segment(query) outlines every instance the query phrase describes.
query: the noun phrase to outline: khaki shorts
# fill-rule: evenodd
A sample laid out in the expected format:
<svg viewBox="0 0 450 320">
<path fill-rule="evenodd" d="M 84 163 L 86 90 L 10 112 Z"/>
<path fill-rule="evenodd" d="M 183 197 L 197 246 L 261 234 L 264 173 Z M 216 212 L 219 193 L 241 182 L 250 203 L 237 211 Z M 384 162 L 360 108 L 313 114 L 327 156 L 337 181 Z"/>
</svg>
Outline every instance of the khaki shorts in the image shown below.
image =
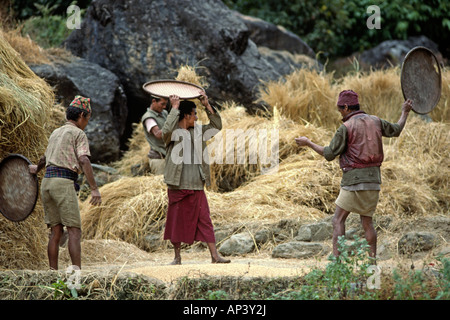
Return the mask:
<svg viewBox="0 0 450 320">
<path fill-rule="evenodd" d="M 81 228 L 81 220 L 78 202 L 78 198 L 74 186 L 74 182 L 69 179 L 52 177 L 54 178 L 43 178 L 41 186 L 41 194 L 45 215 L 45 223 L 50 227 L 52 227 L 61 224 L 67 227 L 72 227 Z"/>
<path fill-rule="evenodd" d="M 379 190 L 372 190 L 350 191 L 340 189 L 339 195 L 335 202 L 339 207 L 347 211 L 357 213 L 361 215 L 366 216 L 372 217 L 375 211 L 379 198 Z"/>
</svg>

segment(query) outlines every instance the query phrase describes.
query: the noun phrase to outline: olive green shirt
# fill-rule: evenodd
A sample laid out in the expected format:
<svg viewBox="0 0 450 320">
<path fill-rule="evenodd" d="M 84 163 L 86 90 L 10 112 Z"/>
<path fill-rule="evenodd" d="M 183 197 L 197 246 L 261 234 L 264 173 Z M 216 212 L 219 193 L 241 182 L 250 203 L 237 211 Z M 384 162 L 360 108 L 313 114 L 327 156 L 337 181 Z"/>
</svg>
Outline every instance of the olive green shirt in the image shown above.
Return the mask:
<svg viewBox="0 0 450 320">
<path fill-rule="evenodd" d="M 206 142 L 222 129 L 222 123 L 221 118 L 217 110 L 213 106 L 214 114 L 206 109 L 206 113 L 210 121 L 208 125 L 200 125 L 196 124 L 194 128 L 184 129 L 179 127 L 179 110 L 172 108 L 168 116 L 165 124 L 162 130 L 163 139 L 166 146 L 167 154 L 165 160 L 164 180 L 170 189 L 203 190 L 205 185 L 210 186 L 210 171 L 208 154 Z"/>
<path fill-rule="evenodd" d="M 153 118 L 156 122 L 159 128 L 163 128 L 163 127 L 168 115 L 168 111 L 164 110 L 160 113 L 148 108 L 145 114 L 141 117 L 141 122 L 143 125 L 146 139 L 150 146 L 152 150 L 154 150 L 160 153 L 164 156 L 166 155 L 166 149 L 163 140 L 156 137 L 151 133 L 147 131 L 147 129 L 145 125 L 145 121 L 150 118 Z"/>
<path fill-rule="evenodd" d="M 368 167 L 366 168 L 357 168 L 344 172 L 341 182 L 341 187 L 348 190 L 352 190 L 353 189 L 349 186 L 355 186 L 359 184 L 360 188 L 356 187 L 354 190 L 379 190 L 379 186 L 381 183 L 381 176 L 380 167 Z M 337 130 L 329 145 L 324 148 L 323 154 L 326 160 L 331 161 L 346 151 L 348 133 L 346 126 L 342 124 Z M 398 137 L 402 130 L 398 124 L 389 122 L 380 118 L 381 122 L 381 127 L 382 135 L 386 137 Z"/>
</svg>

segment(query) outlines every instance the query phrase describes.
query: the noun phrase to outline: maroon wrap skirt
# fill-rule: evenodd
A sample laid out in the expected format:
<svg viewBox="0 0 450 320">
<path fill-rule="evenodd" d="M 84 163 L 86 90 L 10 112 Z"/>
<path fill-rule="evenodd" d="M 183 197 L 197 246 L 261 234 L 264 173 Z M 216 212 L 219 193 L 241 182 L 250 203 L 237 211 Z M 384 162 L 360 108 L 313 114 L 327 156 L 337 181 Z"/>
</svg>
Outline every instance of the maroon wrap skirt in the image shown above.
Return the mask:
<svg viewBox="0 0 450 320">
<path fill-rule="evenodd" d="M 206 196 L 204 190 L 180 190 L 168 189 L 168 209 L 165 227 L 164 240 L 169 240 L 173 243 L 183 242 L 191 245 L 195 241 L 210 242 L 215 242 L 215 238 L 213 226 L 210 216 L 210 212 Z"/>
</svg>

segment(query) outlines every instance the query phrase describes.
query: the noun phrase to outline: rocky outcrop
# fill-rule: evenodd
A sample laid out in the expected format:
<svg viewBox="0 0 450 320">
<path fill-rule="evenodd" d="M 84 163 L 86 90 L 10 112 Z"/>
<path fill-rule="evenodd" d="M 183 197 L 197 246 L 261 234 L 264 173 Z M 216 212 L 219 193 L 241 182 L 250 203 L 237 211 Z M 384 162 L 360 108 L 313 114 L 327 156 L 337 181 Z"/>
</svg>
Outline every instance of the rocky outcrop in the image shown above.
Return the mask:
<svg viewBox="0 0 450 320">
<path fill-rule="evenodd" d="M 371 49 L 365 51 L 358 55 L 357 56 L 360 63 L 365 69 L 371 67 L 378 69 L 401 65 L 407 53 L 416 46 L 423 46 L 429 49 L 437 56 L 438 60 L 442 61 L 442 56 L 439 52 L 438 45 L 431 40 L 424 36 L 420 36 L 418 37 L 412 37 L 406 40 L 388 40 L 383 42 Z"/>
<path fill-rule="evenodd" d="M 216 100 L 234 100 L 250 108 L 254 107 L 258 92 L 257 88 L 261 81 L 275 80 L 303 64 L 298 61 L 289 61 L 292 57 L 284 56 L 280 61 L 285 67 L 274 64 L 277 59 L 267 59 L 267 53 L 261 54 L 255 42 L 251 40 L 252 33 L 242 19 L 220 1 L 212 0 L 186 2 L 178 0 L 157 0 L 149 2 L 142 0 L 94 0 L 88 9 L 79 30 L 74 30 L 65 43 L 65 47 L 76 55 L 101 66 L 116 74 L 124 87 L 128 100 L 129 111 L 133 121 L 137 121 L 148 106 L 148 95 L 141 87 L 147 81 L 165 78 L 173 79 L 179 67 L 185 64 L 197 66 L 198 75 L 207 77 L 209 84 L 207 92 L 210 97 Z M 309 49 L 308 54 L 313 55 Z"/>
<path fill-rule="evenodd" d="M 86 60 L 75 57 L 71 57 L 67 59 L 57 59 L 53 62 L 49 64 L 35 65 L 30 67 L 37 75 L 44 79 L 54 88 L 57 101 L 62 105 L 67 107 L 73 99 L 75 95 L 80 95 L 91 98 L 91 102 L 93 113 L 88 125 L 85 130 L 89 140 L 91 155 L 91 161 L 96 162 L 109 162 L 119 159 L 121 139 L 124 133 L 128 111 L 127 106 L 127 99 L 118 77 L 108 70 Z"/>
<path fill-rule="evenodd" d="M 289 52 L 293 54 L 302 54 L 315 59 L 315 53 L 300 37 L 281 26 L 273 24 L 258 18 L 244 15 L 236 11 L 232 12 L 243 21 L 249 30 L 250 34 L 249 37 L 258 47 L 262 46 L 273 50 Z"/>
<path fill-rule="evenodd" d="M 311 258 L 315 256 L 321 256 L 326 254 L 332 251 L 327 247 L 320 243 L 316 243 L 297 241 L 291 241 L 279 245 L 275 247 L 272 253 L 272 258 L 289 258 L 304 259 Z"/>
</svg>

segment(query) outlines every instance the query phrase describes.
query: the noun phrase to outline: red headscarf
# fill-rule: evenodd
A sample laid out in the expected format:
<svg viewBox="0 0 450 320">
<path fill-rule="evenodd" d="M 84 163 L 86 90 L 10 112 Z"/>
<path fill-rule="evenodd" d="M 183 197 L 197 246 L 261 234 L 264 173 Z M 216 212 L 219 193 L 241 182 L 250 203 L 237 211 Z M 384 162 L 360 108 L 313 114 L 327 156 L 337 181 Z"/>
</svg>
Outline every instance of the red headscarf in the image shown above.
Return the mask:
<svg viewBox="0 0 450 320">
<path fill-rule="evenodd" d="M 342 106 L 346 105 L 349 106 L 358 105 L 359 103 L 358 98 L 358 94 L 355 92 L 351 90 L 343 90 L 339 95 L 339 97 L 337 103 L 338 106 Z"/>
</svg>

